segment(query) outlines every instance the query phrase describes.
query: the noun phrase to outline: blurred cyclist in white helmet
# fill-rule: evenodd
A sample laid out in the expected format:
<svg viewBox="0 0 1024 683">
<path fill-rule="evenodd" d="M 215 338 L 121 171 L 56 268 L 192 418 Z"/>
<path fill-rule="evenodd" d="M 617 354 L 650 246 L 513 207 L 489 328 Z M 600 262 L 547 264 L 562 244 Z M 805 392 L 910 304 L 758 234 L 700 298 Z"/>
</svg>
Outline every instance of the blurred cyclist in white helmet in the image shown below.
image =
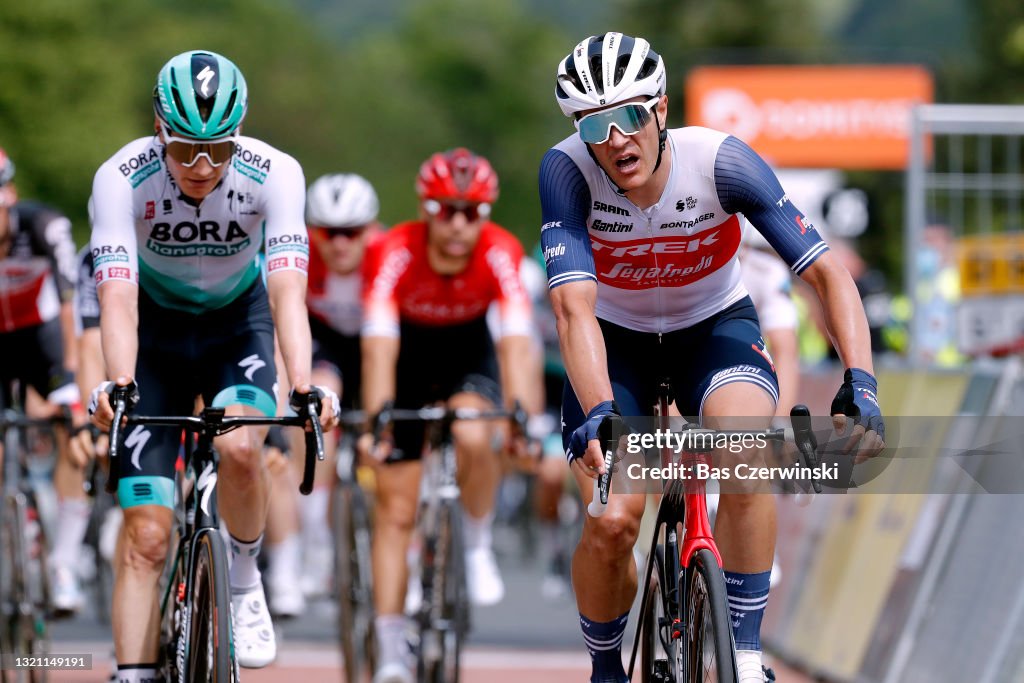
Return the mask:
<svg viewBox="0 0 1024 683">
<path fill-rule="evenodd" d="M 366 246 L 382 227 L 378 222 L 379 200 L 371 183 L 356 173 L 337 173 L 320 176 L 308 188 L 306 200 L 306 220 L 311 243 L 307 299 L 313 343 L 313 377 L 339 394 L 344 409 L 355 409 L 360 393 L 361 266 Z M 304 610 L 306 598 L 324 596 L 329 590 L 332 539 L 328 523 L 328 503 L 333 464 L 330 457 L 317 467 L 314 490 L 309 496 L 295 496 L 296 484 L 274 488 L 291 494 L 274 500 L 268 531 L 270 605 L 272 612 L 282 616 L 297 616 Z M 325 434 L 326 453 L 334 455 L 337 445 L 337 431 Z M 293 430 L 291 452 L 302 453 L 301 431 Z M 277 476 L 299 476 L 282 467 Z"/>
</svg>

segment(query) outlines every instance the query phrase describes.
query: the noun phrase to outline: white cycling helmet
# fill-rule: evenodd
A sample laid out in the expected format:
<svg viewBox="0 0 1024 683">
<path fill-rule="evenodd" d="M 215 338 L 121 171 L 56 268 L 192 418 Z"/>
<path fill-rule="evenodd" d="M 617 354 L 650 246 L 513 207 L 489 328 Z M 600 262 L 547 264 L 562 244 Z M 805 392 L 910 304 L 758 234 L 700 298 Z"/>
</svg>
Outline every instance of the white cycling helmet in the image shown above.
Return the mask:
<svg viewBox="0 0 1024 683">
<path fill-rule="evenodd" d="M 639 96 L 651 97 L 664 94 L 666 89 L 666 75 L 663 61 L 646 40 L 611 32 L 598 36 L 591 36 L 577 44 L 573 51 L 559 63 L 556 81 L 556 99 L 565 116 L 571 116 L 580 111 L 602 107 Z"/>
<path fill-rule="evenodd" d="M 307 190 L 306 213 L 306 220 L 309 225 L 329 227 L 352 227 L 365 225 L 376 220 L 379 210 L 379 201 L 376 193 L 369 181 L 357 174 L 330 174 L 319 177 Z"/>
</svg>

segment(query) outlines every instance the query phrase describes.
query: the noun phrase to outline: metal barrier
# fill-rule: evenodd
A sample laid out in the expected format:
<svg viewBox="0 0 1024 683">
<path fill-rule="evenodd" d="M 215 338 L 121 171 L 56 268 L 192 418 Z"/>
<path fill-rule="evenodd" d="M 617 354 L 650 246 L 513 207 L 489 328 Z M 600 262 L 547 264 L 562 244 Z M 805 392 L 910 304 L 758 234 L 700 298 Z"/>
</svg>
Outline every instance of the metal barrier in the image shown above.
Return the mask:
<svg viewBox="0 0 1024 683">
<path fill-rule="evenodd" d="M 764 623 L 765 644 L 780 658 L 826 680 L 856 682 L 883 682 L 967 680 L 988 681 L 1021 680 L 1024 669 L 1019 653 L 1024 650 L 1024 586 L 1019 579 L 1019 567 L 1024 565 L 1024 535 L 1016 532 L 1015 521 L 1024 515 L 1024 496 L 981 493 L 966 485 L 962 465 L 948 458 L 935 458 L 929 469 L 916 465 L 918 474 L 927 473 L 926 494 L 820 496 L 808 507 L 798 507 L 786 498 L 779 502 L 779 551 L 784 583 L 773 591 Z M 950 415 L 945 428 L 927 436 L 948 448 L 968 450 L 977 444 L 998 443 L 1019 420 L 1006 416 L 1022 414 L 1024 403 L 1024 373 L 1019 359 L 975 367 L 971 373 L 882 372 L 879 379 L 885 415 Z M 1024 490 L 1024 481 L 1016 481 L 1007 490 Z M 980 459 L 981 467 L 996 467 L 1000 464 Z M 1017 469 L 1001 476 L 1019 476 L 1023 470 Z"/>
</svg>

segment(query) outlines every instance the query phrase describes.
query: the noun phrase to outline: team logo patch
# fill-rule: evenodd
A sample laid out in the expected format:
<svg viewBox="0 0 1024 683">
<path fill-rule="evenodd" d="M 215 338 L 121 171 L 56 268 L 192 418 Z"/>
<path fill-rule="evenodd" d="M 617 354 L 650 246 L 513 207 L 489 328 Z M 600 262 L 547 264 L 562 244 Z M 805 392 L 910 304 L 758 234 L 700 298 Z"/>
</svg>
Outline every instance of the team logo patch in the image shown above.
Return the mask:
<svg viewBox="0 0 1024 683">
<path fill-rule="evenodd" d="M 590 236 L 597 278 L 600 282 L 619 289 L 642 290 L 657 287 L 680 287 L 699 280 L 723 267 L 734 258 L 740 245 L 741 233 L 738 220 L 734 215 L 720 224 L 688 236 L 663 236 L 613 241 Z"/>
</svg>

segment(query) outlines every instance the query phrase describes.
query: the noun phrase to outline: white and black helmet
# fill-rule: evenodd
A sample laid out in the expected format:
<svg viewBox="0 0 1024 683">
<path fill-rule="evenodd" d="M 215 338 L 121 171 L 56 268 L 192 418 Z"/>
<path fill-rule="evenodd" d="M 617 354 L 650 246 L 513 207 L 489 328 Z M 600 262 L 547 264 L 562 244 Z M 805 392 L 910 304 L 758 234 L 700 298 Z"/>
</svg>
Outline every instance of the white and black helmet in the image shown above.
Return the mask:
<svg viewBox="0 0 1024 683">
<path fill-rule="evenodd" d="M 379 210 L 379 201 L 376 193 L 369 181 L 357 174 L 330 174 L 319 177 L 307 190 L 306 213 L 306 220 L 309 225 L 329 227 L 352 227 L 365 225 L 376 220 Z"/>
<path fill-rule="evenodd" d="M 556 85 L 556 99 L 565 116 L 571 116 L 580 111 L 602 107 L 639 96 L 651 97 L 664 94 L 666 89 L 666 75 L 663 61 L 646 40 L 611 32 L 598 36 L 591 36 L 577 44 L 573 50 L 558 66 Z"/>
</svg>

